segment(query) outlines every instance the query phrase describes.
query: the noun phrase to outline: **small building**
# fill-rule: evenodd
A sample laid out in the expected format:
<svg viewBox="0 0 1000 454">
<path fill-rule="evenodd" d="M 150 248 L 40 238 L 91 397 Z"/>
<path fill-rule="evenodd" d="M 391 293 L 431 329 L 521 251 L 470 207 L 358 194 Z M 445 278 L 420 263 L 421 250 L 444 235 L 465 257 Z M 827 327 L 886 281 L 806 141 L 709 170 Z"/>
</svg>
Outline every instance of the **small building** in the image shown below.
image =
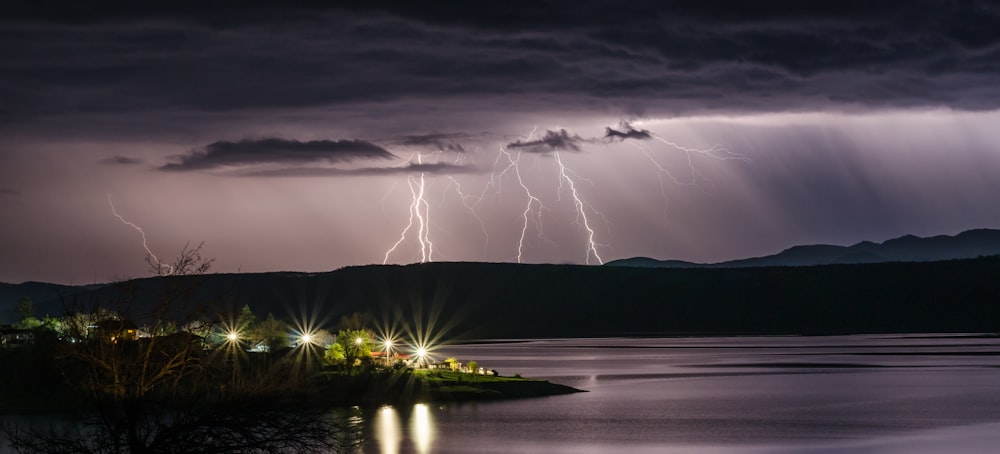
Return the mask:
<svg viewBox="0 0 1000 454">
<path fill-rule="evenodd" d="M 409 363 L 411 355 L 405 353 L 401 353 L 393 351 L 388 354 L 384 351 L 372 351 L 371 356 L 372 360 L 377 363 L 382 363 L 393 364 L 398 362 Z"/>
<path fill-rule="evenodd" d="M 29 344 L 33 344 L 35 340 L 35 334 L 33 330 L 25 329 L 20 329 L 9 326 L 2 326 L 0 329 L 0 347 L 5 348 L 14 348 Z"/>
<path fill-rule="evenodd" d="M 138 326 L 133 322 L 127 319 L 106 319 L 98 322 L 88 327 L 91 338 L 109 342 L 117 342 L 121 340 L 134 341 L 138 340 Z"/>
</svg>

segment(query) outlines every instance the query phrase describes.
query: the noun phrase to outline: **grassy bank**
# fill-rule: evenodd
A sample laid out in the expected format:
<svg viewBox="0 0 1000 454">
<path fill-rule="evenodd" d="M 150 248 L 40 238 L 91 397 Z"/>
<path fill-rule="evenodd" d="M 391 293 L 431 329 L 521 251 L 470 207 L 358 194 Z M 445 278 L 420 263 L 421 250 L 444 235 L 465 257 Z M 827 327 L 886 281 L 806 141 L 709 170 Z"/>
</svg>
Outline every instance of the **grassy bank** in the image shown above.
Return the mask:
<svg viewBox="0 0 1000 454">
<path fill-rule="evenodd" d="M 332 406 L 394 404 L 424 401 L 438 402 L 473 401 L 536 397 L 568 394 L 583 391 L 544 380 L 516 377 L 491 376 L 448 371 L 403 369 L 396 371 L 378 370 L 360 373 L 351 372 L 327 371 L 317 375 L 307 393 L 301 396 L 305 401 Z"/>
<path fill-rule="evenodd" d="M 450 401 L 483 400 L 536 397 L 576 393 L 581 390 L 543 380 L 517 377 L 507 377 L 470 374 L 448 371 L 417 370 L 412 374 L 425 384 L 428 390 L 428 398 L 433 401 Z"/>
</svg>

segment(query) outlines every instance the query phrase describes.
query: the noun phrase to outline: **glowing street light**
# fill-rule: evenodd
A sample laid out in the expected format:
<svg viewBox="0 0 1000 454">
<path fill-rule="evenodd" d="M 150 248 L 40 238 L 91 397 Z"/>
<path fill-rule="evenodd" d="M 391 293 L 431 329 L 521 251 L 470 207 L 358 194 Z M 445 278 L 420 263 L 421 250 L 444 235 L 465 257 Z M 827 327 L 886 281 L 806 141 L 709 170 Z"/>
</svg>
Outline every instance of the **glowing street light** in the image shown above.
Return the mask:
<svg viewBox="0 0 1000 454">
<path fill-rule="evenodd" d="M 357 337 L 355 340 L 355 344 L 359 346 L 363 343 L 363 339 L 361 337 Z"/>
<path fill-rule="evenodd" d="M 391 366 L 392 362 L 391 353 L 391 348 L 393 344 L 392 340 L 387 338 L 384 342 L 386 358 L 386 362 L 387 366 Z"/>
<path fill-rule="evenodd" d="M 231 342 L 236 342 L 239 338 L 239 334 L 235 331 L 230 331 L 227 335 L 227 339 Z"/>
<path fill-rule="evenodd" d="M 301 340 L 300 344 L 308 344 L 312 342 L 312 338 L 313 336 L 309 333 L 305 333 L 301 335 L 300 340 Z"/>
<path fill-rule="evenodd" d="M 416 350 L 416 354 L 418 358 L 417 363 L 418 367 L 426 367 L 426 357 L 428 353 L 424 347 L 420 347 Z"/>
</svg>

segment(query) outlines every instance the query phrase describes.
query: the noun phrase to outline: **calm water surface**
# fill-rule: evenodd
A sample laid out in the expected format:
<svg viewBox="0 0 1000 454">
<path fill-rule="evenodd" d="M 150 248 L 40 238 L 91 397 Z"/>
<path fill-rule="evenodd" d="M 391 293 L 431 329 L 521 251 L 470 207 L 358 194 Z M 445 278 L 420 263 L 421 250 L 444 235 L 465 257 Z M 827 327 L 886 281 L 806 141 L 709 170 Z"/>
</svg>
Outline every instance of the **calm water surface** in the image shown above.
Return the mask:
<svg viewBox="0 0 1000 454">
<path fill-rule="evenodd" d="M 386 407 L 362 412 L 367 438 L 363 451 L 388 453 L 473 452 L 516 453 L 681 452 L 871 452 L 1000 452 L 1000 338 L 974 335 L 871 335 L 818 337 L 626 338 L 531 340 L 448 346 L 434 352 L 440 358 L 453 356 L 463 361 L 473 359 L 508 376 L 518 373 L 580 388 L 590 392 L 563 396 L 487 403 Z"/>
</svg>

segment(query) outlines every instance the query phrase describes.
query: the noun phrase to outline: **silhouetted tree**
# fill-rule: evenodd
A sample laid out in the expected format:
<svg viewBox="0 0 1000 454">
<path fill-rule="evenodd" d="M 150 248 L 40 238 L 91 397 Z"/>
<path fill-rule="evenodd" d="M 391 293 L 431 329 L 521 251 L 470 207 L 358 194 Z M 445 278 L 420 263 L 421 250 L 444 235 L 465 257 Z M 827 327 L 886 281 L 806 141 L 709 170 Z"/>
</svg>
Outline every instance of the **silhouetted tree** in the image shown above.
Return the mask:
<svg viewBox="0 0 1000 454">
<path fill-rule="evenodd" d="M 278 319 L 273 314 L 269 313 L 264 320 L 259 321 L 251 330 L 256 339 L 268 346 L 270 351 L 275 351 L 289 346 L 288 335 L 290 328 L 287 323 Z"/>
<path fill-rule="evenodd" d="M 34 306 L 32 300 L 26 296 L 22 296 L 18 301 L 16 305 L 16 313 L 23 319 L 30 318 L 34 316 Z"/>
<path fill-rule="evenodd" d="M 356 312 L 342 316 L 337 326 L 342 330 L 362 330 L 372 325 L 373 318 L 369 313 Z"/>
</svg>

